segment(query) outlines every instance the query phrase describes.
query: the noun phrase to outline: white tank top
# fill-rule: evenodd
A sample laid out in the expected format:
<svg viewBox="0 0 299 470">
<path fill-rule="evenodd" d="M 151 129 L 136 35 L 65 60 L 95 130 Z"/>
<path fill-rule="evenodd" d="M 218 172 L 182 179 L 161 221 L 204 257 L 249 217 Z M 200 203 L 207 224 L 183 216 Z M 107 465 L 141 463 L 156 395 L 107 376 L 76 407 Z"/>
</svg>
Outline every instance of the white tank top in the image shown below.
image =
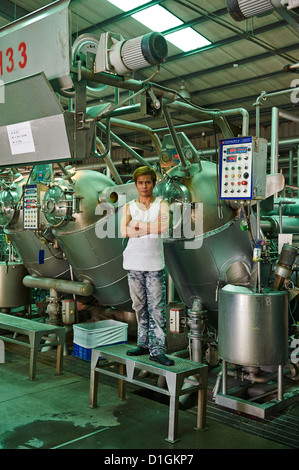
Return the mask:
<svg viewBox="0 0 299 470">
<path fill-rule="evenodd" d="M 164 259 L 163 242 L 160 234 L 149 234 L 136 238 L 129 238 L 127 246 L 123 253 L 123 268 L 126 270 L 149 271 L 156 271 L 164 269 L 165 265 Z M 156 220 L 159 214 L 162 198 L 157 198 L 148 210 L 141 210 L 133 199 L 129 204 L 129 208 L 132 219 L 141 222 L 152 222 Z"/>
</svg>

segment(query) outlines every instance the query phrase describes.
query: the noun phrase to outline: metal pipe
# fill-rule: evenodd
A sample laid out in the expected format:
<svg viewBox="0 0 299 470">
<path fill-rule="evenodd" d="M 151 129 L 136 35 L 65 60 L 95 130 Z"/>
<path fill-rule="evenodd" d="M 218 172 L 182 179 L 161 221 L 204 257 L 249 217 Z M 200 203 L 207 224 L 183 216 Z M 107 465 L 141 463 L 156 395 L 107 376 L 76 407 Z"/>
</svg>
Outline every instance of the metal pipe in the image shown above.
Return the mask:
<svg viewBox="0 0 299 470">
<path fill-rule="evenodd" d="M 237 114 L 241 114 L 243 118 L 242 127 L 242 135 L 248 135 L 249 123 L 249 115 L 248 111 L 242 108 L 238 108 L 230 110 L 211 110 L 202 108 L 178 101 L 176 101 L 177 95 L 175 92 L 169 91 L 161 88 L 157 85 L 151 83 L 152 90 L 157 97 L 162 96 L 170 106 L 177 110 L 181 109 L 198 115 L 203 118 L 212 117 L 221 130 L 225 138 L 234 137 L 234 135 L 224 116 L 229 116 Z M 145 91 L 145 84 L 141 81 L 131 79 L 125 80 L 121 77 L 105 73 L 94 74 L 83 67 L 80 69 L 82 78 L 88 81 L 92 81 L 110 85 L 116 87 L 122 88 L 137 92 L 143 89 Z M 73 73 L 78 73 L 78 69 L 73 67 L 72 70 Z"/>
<path fill-rule="evenodd" d="M 110 153 L 111 147 L 111 129 L 110 118 L 106 118 L 106 122 L 105 131 L 107 139 L 106 146 L 102 154 L 96 156 L 99 158 L 104 158 Z"/>
<path fill-rule="evenodd" d="M 193 106 L 189 104 L 178 101 L 173 101 L 175 102 L 169 103 L 169 107 L 181 111 L 185 111 L 190 112 L 197 115 L 202 118 L 212 117 L 222 131 L 225 138 L 226 137 L 234 137 L 233 133 L 224 116 L 230 116 L 238 114 L 242 114 L 242 135 L 248 135 L 249 131 L 249 114 L 247 110 L 243 108 L 239 108 L 224 110 L 213 110 L 205 109 Z"/>
<path fill-rule="evenodd" d="M 120 116 L 137 113 L 140 113 L 141 109 L 141 104 L 139 103 L 130 105 L 126 106 L 120 107 L 119 108 L 112 111 L 110 115 L 110 110 L 106 113 L 112 118 L 119 116 Z"/>
<path fill-rule="evenodd" d="M 279 141 L 279 147 L 297 145 L 299 144 L 299 138 L 289 138 L 287 139 L 283 139 Z M 199 150 L 199 155 L 202 157 L 216 155 L 216 148 L 210 148 L 212 149 Z M 94 169 L 98 168 L 98 164 L 91 164 L 87 165 L 83 165 L 79 168 L 90 169 Z M 147 162 L 151 163 L 159 161 L 159 156 L 151 156 L 147 158 Z M 122 165 L 122 161 L 114 161 L 115 166 Z M 168 128 L 161 128 L 154 131 L 159 132 L 163 130 L 167 132 Z M 280 162 L 289 162 L 289 159 L 280 158 Z M 128 164 L 134 162 L 135 158 L 133 158 L 128 160 Z M 213 123 L 213 121 L 206 121 L 201 123 L 204 125 L 207 123 Z M 184 125 L 180 126 L 173 126 L 177 129 L 183 128 Z M 268 147 L 271 147 L 271 142 L 267 142 Z M 101 168 L 105 166 L 100 164 L 99 167 Z M 200 122 L 195 124 L 197 125 L 201 124 Z M 299 146 L 298 148 L 298 155 L 299 153 Z M 25 175 L 25 172 L 21 173 Z M 299 168 L 298 171 L 299 173 Z"/>
<path fill-rule="evenodd" d="M 278 133 L 279 135 L 278 129 L 279 111 L 277 107 L 273 107 L 272 110 L 271 132 L 271 159 L 270 174 L 276 174 L 278 171 Z"/>
<path fill-rule="evenodd" d="M 285 111 L 279 110 L 279 115 L 280 117 L 288 120 L 291 121 L 298 123 L 299 121 L 299 117 Z"/>
<path fill-rule="evenodd" d="M 289 113 L 280 110 L 276 107 L 272 107 L 271 134 L 271 174 L 278 173 L 278 159 L 279 137 L 279 117 L 285 118 L 294 122 L 299 122 L 299 118 Z"/>
<path fill-rule="evenodd" d="M 65 178 L 69 183 L 73 185 L 74 183 L 72 179 L 71 174 L 65 169 L 61 163 L 57 162 L 57 165 L 62 172 L 65 177 Z"/>
<path fill-rule="evenodd" d="M 283 216 L 280 220 L 280 213 L 279 215 L 263 216 L 261 219 L 261 227 L 264 233 L 271 238 L 277 237 L 279 233 L 287 233 L 295 235 L 299 234 L 298 218 L 293 216 Z"/>
<path fill-rule="evenodd" d="M 283 389 L 283 365 L 280 364 L 278 367 L 278 397 L 277 397 L 279 401 L 283 401 L 284 390 Z"/>
<path fill-rule="evenodd" d="M 197 127 L 209 125 L 213 125 L 213 120 L 208 120 L 206 121 L 200 121 L 192 123 L 184 124 L 174 125 L 174 128 L 179 131 L 182 131 L 186 129 L 190 129 L 194 127 Z M 168 127 L 163 127 L 165 128 L 161 128 L 155 129 L 155 133 L 163 132 L 168 131 Z"/>
<path fill-rule="evenodd" d="M 160 155 L 162 150 L 162 144 L 159 138 L 153 129 L 148 126 L 134 122 L 126 121 L 119 119 L 115 118 L 111 118 L 111 124 L 117 127 L 128 129 L 139 132 L 147 134 L 151 139 L 157 151 L 158 155 Z"/>
<path fill-rule="evenodd" d="M 146 166 L 152 166 L 144 159 L 120 138 L 112 132 L 110 132 L 110 136 L 113 141 L 117 143 L 127 151 L 138 161 L 143 165 Z M 98 127 L 105 132 L 106 132 L 106 128 L 104 124 L 98 121 L 97 126 Z"/>
<path fill-rule="evenodd" d="M 288 182 L 291 187 L 293 184 L 293 149 L 290 149 L 289 152 L 289 178 Z"/>
<path fill-rule="evenodd" d="M 243 115 L 242 116 L 242 136 L 248 136 L 249 132 L 249 114 L 247 110 L 243 108 L 234 108 L 236 109 L 232 109 L 221 111 L 222 114 L 226 116 L 226 115 L 229 116 L 239 114 Z"/>
<path fill-rule="evenodd" d="M 109 169 L 117 184 L 123 184 L 123 182 L 111 158 L 110 153 L 103 158 L 103 159 L 106 165 Z M 104 147 L 103 143 L 101 141 L 97 136 L 96 139 L 96 144 L 97 146 L 103 154 Z"/>
<path fill-rule="evenodd" d="M 262 91 L 259 97 L 257 98 L 255 103 L 253 104 L 255 105 L 259 104 L 263 99 L 263 101 L 270 97 L 279 96 L 286 93 L 291 93 L 295 91 L 299 91 L 299 89 L 298 87 L 294 87 L 289 89 L 281 90 L 276 92 L 268 93 L 266 91 Z"/>
<path fill-rule="evenodd" d="M 187 170 L 187 168 L 191 165 L 189 164 L 188 166 L 188 163 L 182 150 L 180 143 L 173 125 L 172 121 L 167 105 L 163 107 L 164 115 L 164 116 L 174 143 L 174 144 L 179 156 L 181 166 L 183 170 Z"/>
<path fill-rule="evenodd" d="M 223 134 L 224 138 L 235 137 L 229 125 L 224 116 L 234 114 L 234 110 L 220 111 L 210 110 L 198 107 L 179 101 L 174 101 L 172 102 L 166 102 L 166 104 L 172 109 L 183 112 L 188 112 L 196 115 L 201 118 L 212 118 L 221 130 Z"/>
<path fill-rule="evenodd" d="M 148 86 L 148 82 L 146 85 L 141 81 L 136 80 L 132 79 L 124 79 L 123 77 L 102 72 L 96 74 L 89 70 L 81 66 L 81 74 L 82 78 L 88 81 L 105 84 L 115 87 L 129 90 L 137 92 L 143 89 L 145 90 L 145 86 Z M 175 92 L 165 90 L 154 84 L 151 84 L 153 90 L 156 96 L 162 96 L 166 99 L 170 101 L 175 100 L 177 96 Z M 78 73 L 78 67 L 72 67 L 71 72 L 74 73 Z"/>
<path fill-rule="evenodd" d="M 62 292 L 82 296 L 90 296 L 93 291 L 93 286 L 88 282 L 80 282 L 49 278 L 43 278 L 31 276 L 25 276 L 23 279 L 23 283 L 26 287 L 35 288 L 39 288 L 47 290 L 53 289 L 58 292 Z"/>
<path fill-rule="evenodd" d="M 280 234 L 284 233 L 283 232 L 282 216 L 282 204 L 280 201 L 279 206 L 279 218 Z"/>
<path fill-rule="evenodd" d="M 256 137 L 260 137 L 260 105 L 259 102 L 256 106 Z"/>
<path fill-rule="evenodd" d="M 257 238 L 259 241 L 260 237 L 260 202 L 258 199 L 257 204 L 257 218 L 256 216 L 257 224 Z M 261 291 L 261 268 L 260 261 L 258 261 L 257 264 L 257 281 L 258 293 L 262 292 Z"/>
</svg>

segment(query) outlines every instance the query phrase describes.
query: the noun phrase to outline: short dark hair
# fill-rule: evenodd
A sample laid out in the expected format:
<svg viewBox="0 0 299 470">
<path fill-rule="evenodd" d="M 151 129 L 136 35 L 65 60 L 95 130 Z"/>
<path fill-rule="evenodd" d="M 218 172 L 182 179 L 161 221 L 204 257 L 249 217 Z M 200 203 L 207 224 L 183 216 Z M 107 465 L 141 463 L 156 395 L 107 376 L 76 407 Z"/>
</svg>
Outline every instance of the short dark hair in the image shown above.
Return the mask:
<svg viewBox="0 0 299 470">
<path fill-rule="evenodd" d="M 157 176 L 156 172 L 152 167 L 146 166 L 141 166 L 143 167 L 138 167 L 134 172 L 132 176 L 134 182 L 136 183 L 137 181 L 138 176 L 145 175 L 149 175 L 155 186 L 157 180 Z"/>
</svg>

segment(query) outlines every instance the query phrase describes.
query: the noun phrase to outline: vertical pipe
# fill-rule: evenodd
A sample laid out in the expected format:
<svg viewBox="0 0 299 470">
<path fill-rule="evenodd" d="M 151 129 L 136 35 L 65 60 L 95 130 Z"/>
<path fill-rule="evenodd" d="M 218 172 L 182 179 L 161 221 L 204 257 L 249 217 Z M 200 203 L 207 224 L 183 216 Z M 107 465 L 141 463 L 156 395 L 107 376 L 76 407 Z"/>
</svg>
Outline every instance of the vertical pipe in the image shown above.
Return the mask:
<svg viewBox="0 0 299 470">
<path fill-rule="evenodd" d="M 281 234 L 283 233 L 282 220 L 282 205 L 280 200 L 279 205 L 279 233 Z"/>
<path fill-rule="evenodd" d="M 181 147 L 178 137 L 174 128 L 170 113 L 166 105 L 163 109 L 164 113 L 164 116 L 170 132 L 173 141 L 178 154 L 179 155 L 180 163 L 183 169 L 187 169 L 188 168 L 187 161 Z"/>
<path fill-rule="evenodd" d="M 277 107 L 273 107 L 272 110 L 271 132 L 271 167 L 270 174 L 274 174 L 278 172 L 278 137 L 279 111 Z"/>
<path fill-rule="evenodd" d="M 192 361 L 200 363 L 204 362 L 203 361 L 203 355 L 202 344 L 202 340 L 194 337 L 192 339 Z"/>
<path fill-rule="evenodd" d="M 258 293 L 262 292 L 261 291 L 261 268 L 260 261 L 258 261 L 257 264 L 257 283 Z M 257 240 L 261 239 L 260 238 L 260 202 L 258 199 L 257 204 Z"/>
<path fill-rule="evenodd" d="M 292 186 L 293 184 L 293 149 L 290 149 L 289 154 L 289 186 Z M 292 193 L 292 189 L 289 189 L 289 192 Z"/>
<path fill-rule="evenodd" d="M 280 365 L 278 367 L 278 399 L 279 401 L 283 401 L 283 367 L 284 366 Z"/>
<path fill-rule="evenodd" d="M 256 137 L 260 137 L 260 105 L 259 102 L 256 106 Z"/>
<path fill-rule="evenodd" d="M 299 146 L 297 146 L 297 187 L 299 188 Z M 299 189 L 297 191 L 297 195 L 299 198 Z"/>
</svg>

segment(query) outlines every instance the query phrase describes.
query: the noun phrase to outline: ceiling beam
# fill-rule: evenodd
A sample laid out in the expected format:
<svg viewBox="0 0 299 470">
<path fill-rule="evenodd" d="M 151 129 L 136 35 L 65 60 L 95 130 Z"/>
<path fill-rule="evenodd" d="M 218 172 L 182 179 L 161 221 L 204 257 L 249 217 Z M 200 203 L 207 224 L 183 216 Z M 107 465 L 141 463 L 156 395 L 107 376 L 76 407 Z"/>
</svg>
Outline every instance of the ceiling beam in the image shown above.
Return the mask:
<svg viewBox="0 0 299 470">
<path fill-rule="evenodd" d="M 267 59 L 273 56 L 273 52 L 267 52 L 265 53 L 259 54 L 242 59 L 236 60 L 223 64 L 201 70 L 187 74 L 181 75 L 178 77 L 172 77 L 168 79 L 158 82 L 157 83 L 161 85 L 166 86 L 171 83 L 183 80 L 187 81 L 196 78 L 206 75 L 214 73 L 233 68 L 237 62 L 238 66 L 245 65 L 258 61 Z M 294 44 L 287 46 L 280 49 L 282 53 L 286 52 L 298 51 L 298 44 Z"/>
<path fill-rule="evenodd" d="M 198 95 L 202 95 L 208 93 L 212 93 L 217 91 L 221 91 L 229 88 L 238 87 L 246 84 L 250 84 L 256 81 L 260 81 L 277 77 L 281 75 L 285 75 L 287 73 L 282 70 L 280 70 L 275 72 L 271 72 L 267 74 L 261 75 L 256 75 L 252 77 L 241 80 L 236 81 L 227 83 L 223 83 L 220 85 L 195 91 L 196 92 L 191 92 L 192 97 L 194 97 Z"/>
<path fill-rule="evenodd" d="M 21 17 L 28 15 L 30 11 L 16 5 L 12 2 L 8 0 L 1 0 L 0 5 L 0 16 L 10 22 L 11 22 Z"/>
<path fill-rule="evenodd" d="M 215 42 L 209 45 L 196 49 L 190 51 L 179 53 L 169 57 L 166 62 L 171 62 L 183 59 L 190 56 L 217 48 L 225 46 L 238 41 L 245 40 L 251 40 L 247 33 L 241 34 L 243 35 L 238 34 L 227 38 L 223 40 Z M 286 26 L 287 23 L 283 20 L 275 22 L 277 23 L 267 25 L 256 29 L 254 35 L 258 35 Z M 271 48 L 270 52 L 272 55 L 275 54 L 282 55 L 278 49 Z M 293 60 L 293 58 L 288 57 L 288 60 Z M 266 47 L 261 45 L 257 43 L 259 45 L 262 47 Z"/>
<path fill-rule="evenodd" d="M 224 110 L 225 109 L 231 109 L 232 105 L 234 108 L 236 104 L 238 108 L 242 102 L 252 101 L 252 106 L 253 108 L 253 103 L 255 103 L 259 95 L 257 94 L 248 96 L 247 95 L 232 99 L 226 101 L 213 103 L 209 103 L 209 105 L 202 105 L 201 108 L 210 109 L 215 109 L 215 108 Z M 290 107 L 294 107 L 294 108 L 298 109 L 298 105 L 293 104 L 290 99 Z M 275 98 L 270 96 L 267 98 L 267 95 L 266 97 L 268 100 Z M 281 90 L 273 90 L 276 92 L 283 91 Z M 273 92 L 272 91 L 268 91 L 269 95 Z M 261 109 L 263 108 L 261 105 Z M 274 103 L 273 106 L 275 106 Z M 291 94 L 290 92 L 289 95 Z"/>
</svg>

